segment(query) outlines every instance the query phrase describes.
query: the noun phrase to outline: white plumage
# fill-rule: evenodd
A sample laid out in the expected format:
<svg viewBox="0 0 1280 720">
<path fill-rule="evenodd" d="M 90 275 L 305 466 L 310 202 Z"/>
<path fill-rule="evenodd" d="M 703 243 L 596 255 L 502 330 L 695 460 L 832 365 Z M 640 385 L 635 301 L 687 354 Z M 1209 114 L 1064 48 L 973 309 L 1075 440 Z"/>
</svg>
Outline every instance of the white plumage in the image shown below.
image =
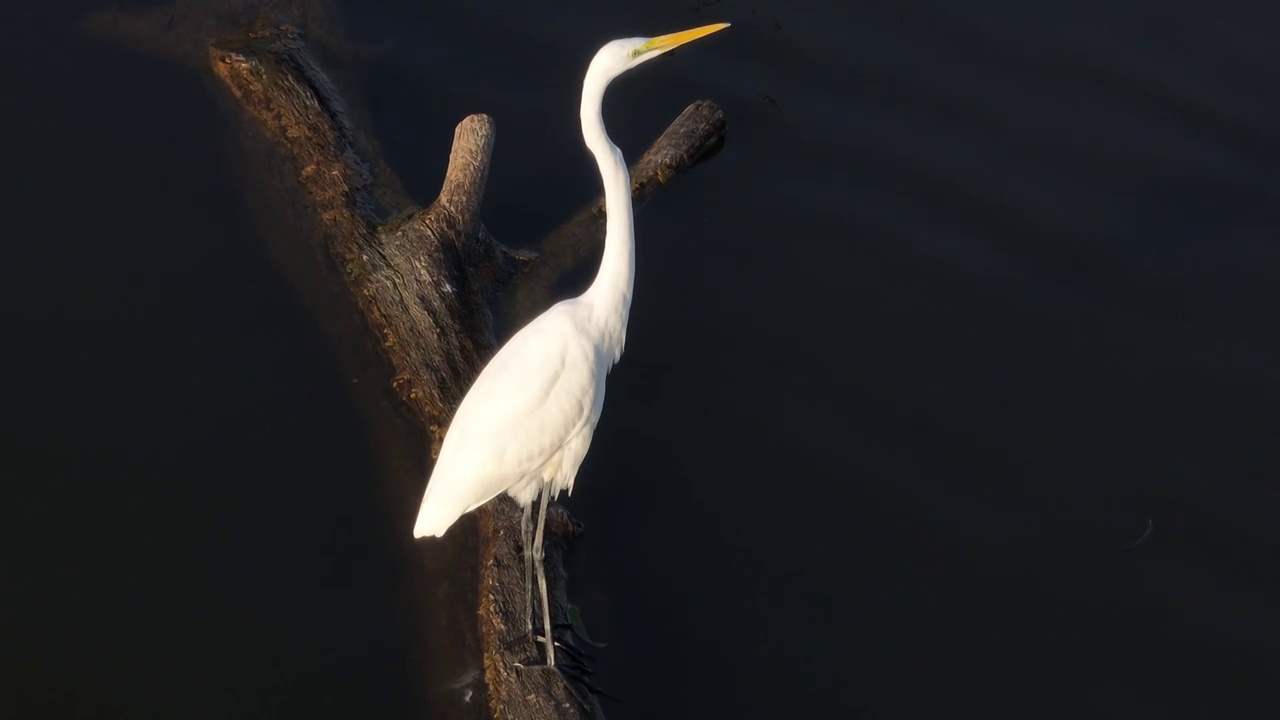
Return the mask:
<svg viewBox="0 0 1280 720">
<path fill-rule="evenodd" d="M 453 418 L 431 477 L 414 530 L 414 537 L 441 536 L 458 518 L 505 491 L 522 507 L 530 506 L 545 486 L 554 498 L 562 491 L 571 491 L 577 471 L 586 454 L 604 403 L 605 378 L 614 360 L 598 340 L 591 305 L 575 298 L 560 302 L 515 334 L 479 375 Z"/>
<path fill-rule="evenodd" d="M 652 38 L 632 38 L 612 41 L 596 52 L 584 79 L 580 117 L 584 141 L 598 163 L 605 192 L 606 228 L 604 253 L 595 279 L 582 295 L 555 304 L 515 334 L 484 367 L 454 414 L 425 492 L 414 527 L 414 537 L 441 536 L 462 516 L 505 491 L 523 508 L 522 535 L 526 565 L 527 628 L 532 636 L 532 572 L 536 565 L 548 665 L 554 665 L 554 649 L 542 556 L 542 539 L 548 500 L 571 488 L 588 450 L 603 407 L 607 374 L 623 353 L 634 279 L 634 235 L 629 174 L 621 151 L 609 140 L 602 118 L 603 95 L 610 82 L 621 74 L 680 45 L 729 26 L 718 24 Z M 535 538 L 530 539 L 530 514 L 533 501 L 541 497 Z"/>
</svg>

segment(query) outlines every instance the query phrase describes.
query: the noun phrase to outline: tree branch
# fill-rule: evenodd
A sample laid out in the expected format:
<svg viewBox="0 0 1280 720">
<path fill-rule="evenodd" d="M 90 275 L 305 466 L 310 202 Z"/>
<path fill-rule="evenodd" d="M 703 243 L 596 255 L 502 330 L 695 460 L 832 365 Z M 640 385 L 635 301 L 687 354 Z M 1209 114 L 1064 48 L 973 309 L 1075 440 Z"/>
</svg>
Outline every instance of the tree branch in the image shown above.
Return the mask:
<svg viewBox="0 0 1280 720">
<path fill-rule="evenodd" d="M 504 300 L 509 312 L 523 322 L 547 307 L 562 290 L 562 279 L 601 252 L 605 226 L 604 198 L 602 194 L 542 240 L 538 261 L 515 284 Z M 676 177 L 715 155 L 722 148 L 725 137 L 725 119 L 719 107 L 710 101 L 697 101 L 686 108 L 668 127 L 630 169 L 633 208 L 638 212 L 656 191 L 672 182 Z"/>
<path fill-rule="evenodd" d="M 473 115 L 461 121 L 455 130 L 453 144 L 443 185 L 435 203 L 454 215 L 459 220 L 462 229 L 469 232 L 474 231 L 479 222 L 479 210 L 485 188 L 494 141 L 494 129 L 492 120 L 486 115 Z"/>
</svg>

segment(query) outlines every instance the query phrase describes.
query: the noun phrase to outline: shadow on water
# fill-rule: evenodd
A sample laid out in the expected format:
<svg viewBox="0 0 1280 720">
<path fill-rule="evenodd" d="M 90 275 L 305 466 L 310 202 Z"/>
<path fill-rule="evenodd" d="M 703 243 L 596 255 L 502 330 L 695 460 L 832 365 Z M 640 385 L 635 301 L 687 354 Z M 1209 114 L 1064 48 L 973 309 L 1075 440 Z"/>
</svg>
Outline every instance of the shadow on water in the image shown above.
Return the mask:
<svg viewBox="0 0 1280 720">
<path fill-rule="evenodd" d="M 199 65 L 202 47 L 183 48 L 170 37 L 146 46 L 146 23 L 125 27 L 123 50 L 109 43 L 116 18 L 95 26 L 93 40 L 71 33 L 80 16 L 70 13 L 45 28 L 34 22 L 11 35 L 51 56 L 15 93 L 54 141 L 17 150 L 31 180 L 19 197 L 39 211 L 21 231 L 53 242 L 24 246 L 17 257 L 35 276 L 10 286 L 17 298 L 45 296 L 34 289 L 60 276 L 62 291 L 42 302 L 42 314 L 17 316 L 18 330 L 42 341 L 47 357 L 22 370 L 53 392 L 16 394 L 19 424 L 12 432 L 28 463 L 43 467 L 50 480 L 32 486 L 33 532 L 53 531 L 37 552 L 13 562 L 28 593 L 6 600 L 5 628 L 15 641 L 4 694 L 23 716 L 112 716 L 405 715 L 425 709 L 437 717 L 477 717 L 483 705 L 475 622 L 464 622 L 476 604 L 475 522 L 467 519 L 433 552 L 408 556 L 409 530 L 427 462 L 427 447 L 380 391 L 388 384 L 359 337 L 340 282 L 314 250 L 312 215 L 296 195 L 284 161 Z M 404 562 L 427 562 L 431 587 L 408 587 Z M 180 14 L 163 28 L 176 34 L 196 15 Z M 65 434 L 72 416 L 85 435 Z M 53 383 L 57 376 L 85 378 L 83 382 Z M 56 210 L 63 192 L 71 212 Z"/>
<path fill-rule="evenodd" d="M 382 590 L 394 592 L 399 606 L 394 632 L 407 633 L 413 692 L 392 700 L 392 706 L 416 698 L 433 717 L 454 718 L 482 717 L 484 694 L 477 624 L 473 621 L 479 580 L 477 530 L 474 516 L 463 519 L 446 538 L 431 540 L 431 552 L 415 553 L 410 531 L 430 459 L 424 437 L 387 390 L 392 384 L 380 358 L 365 341 L 367 332 L 336 267 L 318 249 L 314 239 L 322 233 L 315 210 L 297 196 L 297 186 L 288 181 L 290 163 L 252 122 L 240 116 L 238 105 L 228 96 L 221 95 L 226 117 L 233 118 L 227 157 L 243 171 L 237 177 L 258 222 L 258 230 L 299 298 L 306 300 L 313 324 L 324 330 L 332 350 L 340 357 L 350 395 L 372 448 L 375 472 L 355 481 L 364 491 L 376 494 L 383 506 L 373 519 L 377 532 L 370 540 L 369 551 L 395 555 L 404 569 L 407 563 L 427 563 L 426 572 L 398 571 L 396 580 Z M 415 586 L 404 577 L 411 577 L 430 586 Z"/>
<path fill-rule="evenodd" d="M 470 111 L 493 114 L 499 130 L 484 217 L 501 241 L 526 245 L 595 194 L 598 181 L 575 124 L 581 65 L 607 38 L 731 20 L 725 37 L 620 81 L 605 106 L 611 134 L 630 157 L 692 99 L 720 102 L 730 123 L 726 149 L 637 219 L 639 268 L 628 345 L 570 507 L 586 526 L 570 582 L 601 660 L 597 683 L 626 702 L 605 707 L 609 718 L 735 716 L 919 717 L 960 710 L 1042 718 L 1191 716 L 1274 718 L 1280 591 L 1280 458 L 1272 438 L 1280 424 L 1280 348 L 1269 317 L 1280 304 L 1280 124 L 1278 12 L 1267 4 L 1225 3 L 924 4 L 687 2 L 434 4 L 341 4 L 341 25 L 368 55 L 335 61 L 410 196 L 436 193 L 454 123 Z M 393 426 L 378 427 L 312 314 L 279 279 L 276 234 L 254 208 L 253 176 L 212 93 L 190 72 L 73 36 L 75 13 L 32 9 L 21 22 L 0 24 L 14 123 L 10 165 L 26 182 L 4 199 L 14 238 L 4 312 L 14 341 L 7 435 L 27 476 L 4 566 L 24 592 L 3 595 L 4 677 L 30 712 L 56 705 L 72 716 L 407 715 L 438 697 L 460 704 L 467 664 L 450 651 L 464 631 L 409 603 L 392 537 L 404 501 L 375 495 L 378 473 L 414 473 L 422 459 Z M 439 673 L 424 684 L 417 632 L 435 635 Z M 439 572 L 441 607 L 470 580 Z M 1122 554 L 1152 518 L 1151 537 Z"/>
</svg>

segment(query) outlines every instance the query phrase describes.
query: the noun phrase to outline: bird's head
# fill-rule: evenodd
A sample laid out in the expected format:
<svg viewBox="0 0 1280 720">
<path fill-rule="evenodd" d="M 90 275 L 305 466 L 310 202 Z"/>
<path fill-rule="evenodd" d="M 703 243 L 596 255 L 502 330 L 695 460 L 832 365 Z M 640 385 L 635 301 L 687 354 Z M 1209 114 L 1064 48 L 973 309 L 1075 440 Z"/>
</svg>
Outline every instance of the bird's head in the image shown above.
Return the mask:
<svg viewBox="0 0 1280 720">
<path fill-rule="evenodd" d="M 646 62 L 689 42 L 706 36 L 728 27 L 730 23 L 718 23 L 650 38 L 641 37 L 620 39 L 609 42 L 598 51 L 591 63 L 587 74 L 608 81 Z"/>
</svg>

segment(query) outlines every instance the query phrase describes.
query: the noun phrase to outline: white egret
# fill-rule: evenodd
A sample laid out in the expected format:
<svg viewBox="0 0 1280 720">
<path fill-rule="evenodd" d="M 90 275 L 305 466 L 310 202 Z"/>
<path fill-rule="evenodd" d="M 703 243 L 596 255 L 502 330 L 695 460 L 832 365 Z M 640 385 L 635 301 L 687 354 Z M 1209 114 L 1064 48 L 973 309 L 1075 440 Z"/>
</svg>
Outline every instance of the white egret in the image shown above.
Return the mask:
<svg viewBox="0 0 1280 720">
<path fill-rule="evenodd" d="M 554 646 L 543 561 L 543 533 L 549 499 L 564 491 L 571 493 L 577 471 L 586 454 L 602 410 L 607 375 L 623 353 L 634 278 L 634 231 L 629 172 L 620 149 L 609 139 L 602 117 L 603 96 L 609 84 L 622 74 L 681 45 L 728 27 L 725 22 L 656 37 L 618 39 L 604 45 L 591 60 L 583 85 L 580 114 L 584 142 L 598 162 L 605 193 L 606 231 L 602 261 L 591 286 L 580 296 L 558 302 L 518 331 L 487 363 L 456 410 L 427 485 L 414 528 L 414 537 L 442 536 L 458 518 L 506 491 L 523 509 L 522 540 L 526 563 L 526 629 L 532 637 L 532 575 L 536 564 L 547 664 L 554 667 Z M 535 536 L 531 541 L 531 504 L 541 496 Z"/>
</svg>

